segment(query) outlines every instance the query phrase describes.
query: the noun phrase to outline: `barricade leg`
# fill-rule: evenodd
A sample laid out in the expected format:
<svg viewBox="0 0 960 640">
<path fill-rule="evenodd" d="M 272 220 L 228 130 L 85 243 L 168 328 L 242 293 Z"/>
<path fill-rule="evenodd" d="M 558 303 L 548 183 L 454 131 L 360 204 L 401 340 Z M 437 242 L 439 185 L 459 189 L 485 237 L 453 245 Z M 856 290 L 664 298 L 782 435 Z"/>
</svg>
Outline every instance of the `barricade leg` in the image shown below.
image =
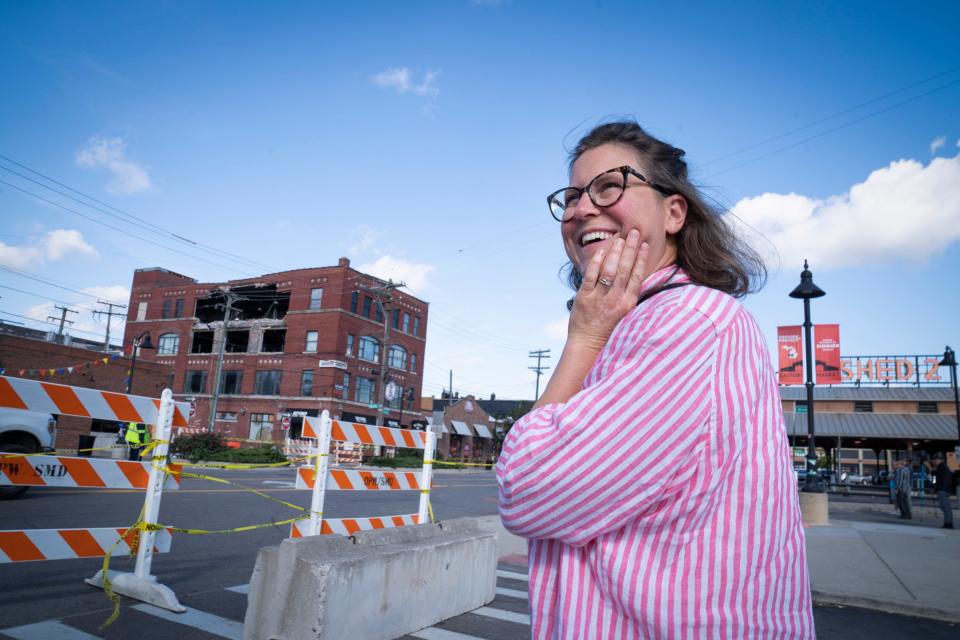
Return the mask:
<svg viewBox="0 0 960 640">
<path fill-rule="evenodd" d="M 428 427 L 426 433 L 426 441 L 424 449 L 424 462 L 421 479 L 419 509 L 418 510 L 418 524 L 424 524 L 429 522 L 428 516 L 430 492 L 432 481 L 432 468 L 436 445 L 436 434 L 434 430 Z"/>
<path fill-rule="evenodd" d="M 322 514 L 324 505 L 324 495 L 329 463 L 329 454 L 331 439 L 331 429 L 332 421 L 328 411 L 324 410 L 321 416 L 321 429 L 316 447 L 313 451 L 315 476 L 311 504 L 311 512 L 306 535 L 311 536 L 321 535 Z"/>
<path fill-rule="evenodd" d="M 176 612 L 187 611 L 178 601 L 174 592 L 168 587 L 156 581 L 156 577 L 150 574 L 153 554 L 155 532 L 150 530 L 140 532 L 135 569 L 133 573 L 109 571 L 107 577 L 114 592 Z M 157 420 L 155 437 L 160 443 L 152 450 L 155 461 L 150 468 L 143 513 L 144 522 L 156 524 L 158 517 L 165 475 L 162 469 L 165 465 L 172 425 L 174 406 L 172 391 L 166 388 L 162 394 Z M 86 580 L 87 584 L 104 589 L 104 575 L 101 569 L 91 578 Z"/>
</svg>

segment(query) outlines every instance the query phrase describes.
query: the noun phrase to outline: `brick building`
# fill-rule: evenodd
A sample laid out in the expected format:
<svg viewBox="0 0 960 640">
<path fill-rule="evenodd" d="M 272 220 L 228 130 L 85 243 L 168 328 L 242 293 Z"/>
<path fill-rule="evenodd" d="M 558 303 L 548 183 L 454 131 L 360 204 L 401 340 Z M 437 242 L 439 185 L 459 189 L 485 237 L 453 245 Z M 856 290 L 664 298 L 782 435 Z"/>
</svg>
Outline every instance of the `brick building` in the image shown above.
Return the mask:
<svg viewBox="0 0 960 640">
<path fill-rule="evenodd" d="M 93 351 L 90 347 L 102 348 L 103 344 L 76 339 L 69 345 L 47 341 L 45 332 L 7 325 L 0 326 L 0 363 L 5 375 L 68 385 L 124 393 L 131 359 L 119 355 Z M 80 435 L 100 435 L 95 446 L 111 444 L 118 429 L 118 423 L 77 417 L 58 416 L 55 446 L 59 448 L 77 448 Z M 134 376 L 132 392 L 137 395 L 159 398 L 163 389 L 169 387 L 173 378 L 173 369 L 161 364 L 138 359 Z"/>
<path fill-rule="evenodd" d="M 128 348 L 137 337 L 149 332 L 156 351 L 141 351 L 140 357 L 173 367 L 175 398 L 194 402 L 196 411 L 192 426 L 208 426 L 219 351 L 224 351 L 214 430 L 230 436 L 261 440 L 283 440 L 282 416 L 291 415 L 289 436 L 299 436 L 300 415 L 316 416 L 326 408 L 334 418 L 371 424 L 378 423 L 378 404 L 383 396 L 385 424 L 408 426 L 424 416 L 413 400 L 420 398 L 429 304 L 397 289 L 380 295 L 385 307 L 382 313 L 375 290 L 388 283 L 350 268 L 349 259 L 341 258 L 337 266 L 299 269 L 221 283 L 200 283 L 189 277 L 158 268 L 140 269 L 134 273 L 124 344 Z M 229 296 L 236 296 L 229 321 L 225 323 L 225 308 Z"/>
<path fill-rule="evenodd" d="M 496 425 L 494 420 L 483 408 L 478 400 L 472 394 L 461 398 L 454 398 L 452 404 L 447 402 L 441 411 L 439 403 L 435 404 L 431 421 L 438 433 L 437 450 L 442 458 L 456 459 L 471 462 L 485 462 L 495 455 L 496 441 L 494 437 Z"/>
</svg>

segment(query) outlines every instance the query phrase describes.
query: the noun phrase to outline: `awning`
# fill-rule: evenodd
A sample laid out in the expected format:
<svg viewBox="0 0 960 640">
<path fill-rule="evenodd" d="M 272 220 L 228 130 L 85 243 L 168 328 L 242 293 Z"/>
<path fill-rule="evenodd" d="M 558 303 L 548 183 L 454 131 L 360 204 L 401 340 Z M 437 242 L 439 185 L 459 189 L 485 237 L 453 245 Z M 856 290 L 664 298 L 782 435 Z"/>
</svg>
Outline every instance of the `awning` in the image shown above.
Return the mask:
<svg viewBox="0 0 960 640">
<path fill-rule="evenodd" d="M 472 436 L 473 434 L 467 425 L 467 424 L 461 421 L 455 421 L 454 419 L 451 423 L 456 433 L 463 436 Z"/>
<path fill-rule="evenodd" d="M 479 437 L 482 438 L 492 439 L 493 437 L 489 429 L 484 425 L 474 423 L 473 425 Z"/>
</svg>

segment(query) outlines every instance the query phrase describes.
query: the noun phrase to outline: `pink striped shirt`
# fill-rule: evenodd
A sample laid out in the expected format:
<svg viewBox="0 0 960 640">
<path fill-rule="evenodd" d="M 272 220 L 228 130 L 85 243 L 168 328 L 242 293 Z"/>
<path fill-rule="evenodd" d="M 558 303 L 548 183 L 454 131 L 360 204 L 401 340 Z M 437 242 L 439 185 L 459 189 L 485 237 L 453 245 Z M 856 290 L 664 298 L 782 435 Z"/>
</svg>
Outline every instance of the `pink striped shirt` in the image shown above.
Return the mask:
<svg viewBox="0 0 960 640">
<path fill-rule="evenodd" d="M 582 390 L 565 403 L 542 406 L 519 420 L 508 433 L 497 468 L 501 517 L 507 529 L 529 539 L 530 602 L 533 638 L 777 638 L 815 638 L 795 471 L 792 467 L 776 380 L 764 340 L 754 319 L 732 296 L 701 286 L 690 285 L 658 293 L 628 314 L 616 328 L 584 382 Z M 649 277 L 644 290 L 667 281 L 690 281 L 686 274 L 668 266 Z"/>
</svg>

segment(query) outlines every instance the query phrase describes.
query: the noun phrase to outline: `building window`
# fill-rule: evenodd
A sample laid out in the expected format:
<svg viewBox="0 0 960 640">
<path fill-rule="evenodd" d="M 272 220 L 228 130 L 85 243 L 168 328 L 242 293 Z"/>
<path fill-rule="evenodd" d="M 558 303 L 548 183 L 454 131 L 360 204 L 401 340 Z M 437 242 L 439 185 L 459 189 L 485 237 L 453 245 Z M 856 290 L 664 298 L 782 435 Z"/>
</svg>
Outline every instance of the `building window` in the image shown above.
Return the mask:
<svg viewBox="0 0 960 640">
<path fill-rule="evenodd" d="M 411 317 L 409 313 L 404 312 L 403 317 L 403 324 L 402 331 L 405 333 L 410 333 L 410 323 Z"/>
<path fill-rule="evenodd" d="M 351 295 L 351 304 L 350 311 L 355 314 L 357 313 L 359 296 L 358 292 L 354 291 Z"/>
<path fill-rule="evenodd" d="M 420 317 L 414 317 L 413 331 L 413 335 L 415 336 L 419 336 L 420 334 Z"/>
<path fill-rule="evenodd" d="M 226 343 L 225 348 L 226 352 L 235 353 L 245 353 L 248 351 L 249 337 L 249 330 L 242 330 L 240 331 L 228 331 L 226 335 Z"/>
<path fill-rule="evenodd" d="M 271 370 L 267 371 L 255 371 L 254 395 L 280 395 L 280 385 L 282 373 L 280 370 Z"/>
<path fill-rule="evenodd" d="M 145 321 L 148 309 L 148 302 L 138 302 L 137 313 L 136 319 L 139 321 Z"/>
<path fill-rule="evenodd" d="M 184 309 L 184 299 L 180 298 L 181 299 L 176 299 L 175 306 L 175 318 L 182 318 Z"/>
<path fill-rule="evenodd" d="M 305 351 L 309 353 L 317 353 L 318 335 L 318 331 L 307 331 L 306 336 L 306 340 Z"/>
<path fill-rule="evenodd" d="M 392 313 L 392 329 L 399 329 L 400 311 L 399 309 L 394 309 Z"/>
<path fill-rule="evenodd" d="M 359 351 L 358 355 L 362 359 L 372 362 L 380 362 L 380 343 L 374 338 L 370 336 L 364 336 L 360 338 Z"/>
<path fill-rule="evenodd" d="M 250 420 L 250 439 L 255 440 L 268 441 L 272 441 L 272 437 L 274 414 L 269 414 L 252 413 Z"/>
<path fill-rule="evenodd" d="M 363 305 L 363 311 L 362 315 L 365 317 L 370 318 L 371 314 L 373 299 L 369 296 L 364 296 Z"/>
<path fill-rule="evenodd" d="M 162 308 L 161 319 L 167 319 L 171 317 L 171 305 L 172 301 L 169 299 L 165 299 L 162 304 Z"/>
<path fill-rule="evenodd" d="M 873 413 L 873 402 L 869 401 L 854 401 L 854 412 L 860 412 Z"/>
<path fill-rule="evenodd" d="M 352 334 L 347 334 L 346 356 L 353 356 L 354 352 L 354 348 L 355 336 Z"/>
<path fill-rule="evenodd" d="M 184 393 L 191 394 L 202 394 L 206 393 L 207 371 L 186 371 L 184 381 Z"/>
<path fill-rule="evenodd" d="M 232 394 L 238 394 L 242 393 L 241 389 L 242 385 L 242 371 L 224 371 L 222 375 L 220 393 L 225 395 Z"/>
<path fill-rule="evenodd" d="M 343 382 L 342 386 L 341 397 L 346 398 L 350 398 L 350 387 L 351 377 L 349 373 L 345 372 L 343 375 Z"/>
<path fill-rule="evenodd" d="M 172 333 L 168 333 L 160 336 L 158 341 L 157 352 L 157 356 L 163 356 L 176 355 L 179 345 L 179 335 Z"/>
<path fill-rule="evenodd" d="M 310 296 L 310 303 L 309 310 L 317 310 L 321 309 L 323 292 L 323 288 L 312 288 Z"/>
<path fill-rule="evenodd" d="M 192 335 L 192 340 L 191 353 L 198 354 L 203 354 L 212 353 L 214 340 L 214 331 L 195 331 Z"/>
<path fill-rule="evenodd" d="M 412 353 L 410 355 L 410 370 L 413 374 L 417 372 L 417 358 L 416 354 Z"/>
<path fill-rule="evenodd" d="M 303 370 L 301 380 L 300 395 L 303 396 L 308 397 L 313 395 L 314 370 Z"/>
<path fill-rule="evenodd" d="M 371 379 L 359 377 L 356 380 L 356 386 L 355 401 L 363 403 L 370 404 L 374 402 L 374 389 L 375 381 Z"/>
<path fill-rule="evenodd" d="M 393 345 L 389 347 L 388 356 L 388 363 L 390 367 L 398 369 L 406 369 L 407 352 L 404 348 L 398 345 Z"/>
<path fill-rule="evenodd" d="M 285 348 L 285 341 L 286 329 L 265 329 L 262 335 L 261 352 L 273 352 L 282 353 Z"/>
<path fill-rule="evenodd" d="M 236 412 L 217 412 L 217 421 L 226 421 L 233 422 L 237 421 L 237 416 Z"/>
<path fill-rule="evenodd" d="M 407 410 L 414 410 L 415 394 L 415 387 L 409 387 L 406 394 L 407 406 Z"/>
<path fill-rule="evenodd" d="M 926 414 L 934 414 L 939 413 L 939 407 L 937 402 L 933 401 L 920 401 L 918 404 L 918 412 Z"/>
</svg>

